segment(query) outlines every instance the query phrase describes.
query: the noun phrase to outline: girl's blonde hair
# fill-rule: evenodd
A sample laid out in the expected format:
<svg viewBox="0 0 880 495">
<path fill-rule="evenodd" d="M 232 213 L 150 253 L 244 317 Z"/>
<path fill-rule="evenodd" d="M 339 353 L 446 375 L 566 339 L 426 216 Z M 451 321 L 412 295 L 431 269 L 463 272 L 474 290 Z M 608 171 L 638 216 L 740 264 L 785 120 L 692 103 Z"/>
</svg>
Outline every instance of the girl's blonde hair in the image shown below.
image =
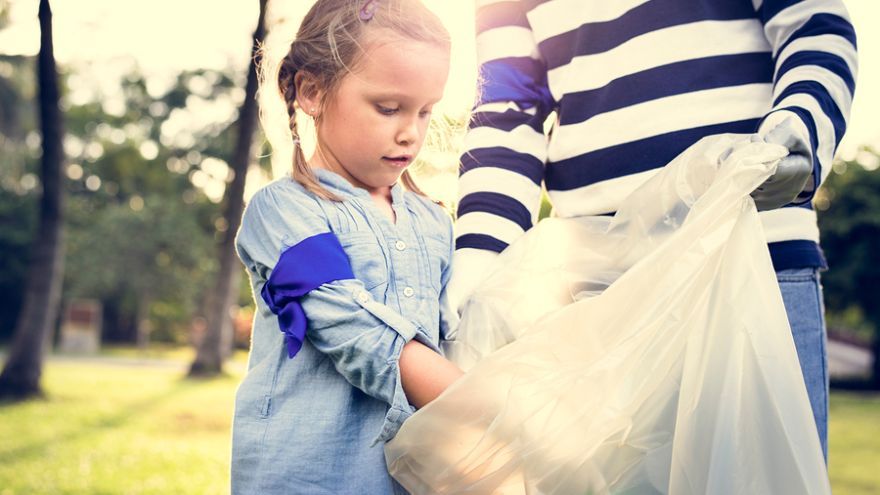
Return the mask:
<svg viewBox="0 0 880 495">
<path fill-rule="evenodd" d="M 307 162 L 302 150 L 296 116 L 297 112 L 295 76 L 298 71 L 306 71 L 318 80 L 326 98 L 331 97 L 342 78 L 352 70 L 363 51 L 366 29 L 387 29 L 405 39 L 435 44 L 449 50 L 450 36 L 438 17 L 418 0 L 317 0 L 303 19 L 298 32 L 287 53 L 276 67 L 263 66 L 261 72 L 261 91 L 275 85 L 286 106 L 290 131 L 293 141 L 293 178 L 307 189 L 320 197 L 331 200 L 340 199 L 321 185 Z M 413 192 L 424 195 L 420 188 L 416 185 L 408 171 L 404 171 L 401 178 L 405 187 Z"/>
</svg>

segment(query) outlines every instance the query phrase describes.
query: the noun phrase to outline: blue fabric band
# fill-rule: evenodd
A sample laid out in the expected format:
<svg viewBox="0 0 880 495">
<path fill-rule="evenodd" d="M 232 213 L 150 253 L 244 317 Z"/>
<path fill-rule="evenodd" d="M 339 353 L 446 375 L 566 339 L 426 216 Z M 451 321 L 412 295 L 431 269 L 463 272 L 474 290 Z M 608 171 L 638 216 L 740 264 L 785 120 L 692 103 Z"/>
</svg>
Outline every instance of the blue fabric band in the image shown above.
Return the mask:
<svg viewBox="0 0 880 495">
<path fill-rule="evenodd" d="M 284 333 L 289 358 L 293 358 L 301 348 L 306 334 L 307 319 L 300 301 L 302 296 L 328 282 L 354 278 L 349 260 L 338 239 L 333 233 L 327 232 L 310 237 L 284 251 L 261 291 L 261 295 L 272 312 L 277 315 L 280 329 Z"/>
<path fill-rule="evenodd" d="M 547 112 L 553 104 L 553 98 L 549 90 L 546 86 L 546 78 L 543 74 L 544 69 L 536 60 L 528 58 L 509 58 L 502 61 L 491 61 L 482 65 L 481 70 L 482 86 L 478 96 L 480 104 L 513 101 L 517 102 L 521 108 L 529 108 L 542 105 Z"/>
</svg>

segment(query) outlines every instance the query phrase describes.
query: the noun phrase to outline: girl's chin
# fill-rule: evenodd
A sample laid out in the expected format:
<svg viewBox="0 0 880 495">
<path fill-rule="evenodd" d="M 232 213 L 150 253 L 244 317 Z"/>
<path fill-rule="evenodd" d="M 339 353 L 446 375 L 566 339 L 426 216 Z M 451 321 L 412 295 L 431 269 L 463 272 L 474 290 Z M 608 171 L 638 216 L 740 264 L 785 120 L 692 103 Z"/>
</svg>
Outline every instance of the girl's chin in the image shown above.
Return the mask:
<svg viewBox="0 0 880 495">
<path fill-rule="evenodd" d="M 401 170 L 396 173 L 375 174 L 375 176 L 371 177 L 364 181 L 361 181 L 360 187 L 364 188 L 371 192 L 383 191 L 389 189 L 399 182 L 401 176 L 404 170 Z"/>
<path fill-rule="evenodd" d="M 401 168 L 401 169 L 389 171 L 388 173 L 383 174 L 382 173 L 380 177 L 376 177 L 376 182 L 384 186 L 392 186 L 399 181 L 401 176 L 405 172 L 406 168 Z"/>
</svg>

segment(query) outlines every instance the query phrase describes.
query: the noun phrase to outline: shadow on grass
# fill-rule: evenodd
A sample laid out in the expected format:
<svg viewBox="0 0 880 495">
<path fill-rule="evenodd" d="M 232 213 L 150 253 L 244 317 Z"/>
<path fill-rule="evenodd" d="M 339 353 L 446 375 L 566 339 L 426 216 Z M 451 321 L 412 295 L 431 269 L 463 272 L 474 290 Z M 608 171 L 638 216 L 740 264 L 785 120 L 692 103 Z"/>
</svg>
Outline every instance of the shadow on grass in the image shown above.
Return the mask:
<svg viewBox="0 0 880 495">
<path fill-rule="evenodd" d="M 11 391 L 5 390 L 0 393 L 0 408 L 28 402 L 46 401 L 47 397 L 45 391 L 41 389 L 40 390 L 23 392 L 17 391 Z"/>
<path fill-rule="evenodd" d="M 5 451 L 0 451 L 0 463 L 5 464 L 40 455 L 51 445 L 79 440 L 99 433 L 118 428 L 135 418 L 148 414 L 159 406 L 189 390 L 199 383 L 203 383 L 209 380 L 195 380 L 182 377 L 173 382 L 172 387 L 162 393 L 153 395 L 127 405 L 122 409 L 111 414 L 106 414 L 93 420 L 88 420 L 77 426 L 75 430 L 53 435 L 48 439 L 37 441 Z M 0 402 L 0 407 L 19 405 L 35 402 L 53 404 L 52 396 L 46 393 L 44 396 L 23 401 Z"/>
<path fill-rule="evenodd" d="M 196 384 L 205 383 L 210 383 L 216 381 L 221 381 L 233 379 L 242 379 L 239 373 L 232 372 L 225 368 L 218 373 L 212 372 L 194 372 L 188 371 L 182 378 L 183 381 Z"/>
</svg>

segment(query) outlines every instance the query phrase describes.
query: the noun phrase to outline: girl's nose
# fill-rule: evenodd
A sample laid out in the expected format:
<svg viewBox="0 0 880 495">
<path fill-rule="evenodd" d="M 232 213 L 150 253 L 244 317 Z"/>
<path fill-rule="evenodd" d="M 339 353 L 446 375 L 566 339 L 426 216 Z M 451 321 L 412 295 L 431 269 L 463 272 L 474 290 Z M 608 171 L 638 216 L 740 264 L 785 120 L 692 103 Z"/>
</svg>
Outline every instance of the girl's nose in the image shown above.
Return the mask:
<svg viewBox="0 0 880 495">
<path fill-rule="evenodd" d="M 419 123 L 418 118 L 407 118 L 402 123 L 402 125 L 398 132 L 397 139 L 398 143 L 402 145 L 406 144 L 407 145 L 417 142 L 419 135 Z"/>
</svg>

